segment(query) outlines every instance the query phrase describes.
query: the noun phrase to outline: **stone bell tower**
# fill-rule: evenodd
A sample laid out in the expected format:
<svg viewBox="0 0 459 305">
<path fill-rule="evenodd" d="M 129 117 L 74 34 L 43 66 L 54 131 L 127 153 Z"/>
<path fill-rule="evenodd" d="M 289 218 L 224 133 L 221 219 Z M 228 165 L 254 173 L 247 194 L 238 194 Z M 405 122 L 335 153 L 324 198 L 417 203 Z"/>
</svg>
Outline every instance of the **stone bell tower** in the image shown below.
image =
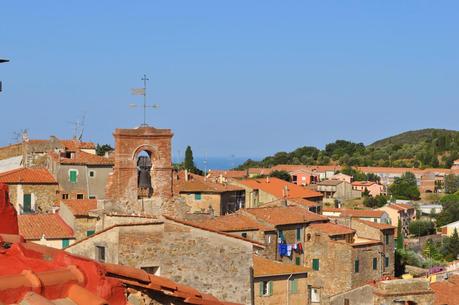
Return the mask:
<svg viewBox="0 0 459 305">
<path fill-rule="evenodd" d="M 106 196 L 112 203 L 116 203 L 116 209 L 129 213 L 154 213 L 154 207 L 157 207 L 170 200 L 173 196 L 172 181 L 171 146 L 171 141 L 173 134 L 170 129 L 158 129 L 150 126 L 142 125 L 141 127 L 130 129 L 116 129 L 113 135 L 115 139 L 114 166 L 113 172 L 109 179 L 106 191 Z"/>
</svg>

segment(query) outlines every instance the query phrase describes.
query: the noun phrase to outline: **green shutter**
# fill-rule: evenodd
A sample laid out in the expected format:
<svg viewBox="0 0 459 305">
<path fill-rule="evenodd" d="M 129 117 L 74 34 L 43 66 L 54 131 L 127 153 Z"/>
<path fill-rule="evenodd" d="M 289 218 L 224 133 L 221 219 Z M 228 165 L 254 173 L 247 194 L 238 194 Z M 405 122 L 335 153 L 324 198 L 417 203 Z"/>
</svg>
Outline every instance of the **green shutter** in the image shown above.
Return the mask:
<svg viewBox="0 0 459 305">
<path fill-rule="evenodd" d="M 301 265 L 301 258 L 300 257 L 296 257 L 295 260 L 295 264 L 297 265 Z"/>
<path fill-rule="evenodd" d="M 62 248 L 65 248 L 69 246 L 69 239 L 62 239 Z"/>
<path fill-rule="evenodd" d="M 289 282 L 289 288 L 290 286 L 289 292 L 293 294 L 298 292 L 298 287 L 297 283 L 298 283 L 297 279 L 290 279 Z"/>
<path fill-rule="evenodd" d="M 296 239 L 297 241 L 301 241 L 301 228 L 297 228 L 296 231 Z"/>
<path fill-rule="evenodd" d="M 71 183 L 76 183 L 77 181 L 77 171 L 73 170 L 70 170 L 69 175 L 69 179 Z"/>
<path fill-rule="evenodd" d="M 273 281 L 269 281 L 269 296 L 272 296 L 273 294 Z"/>
<path fill-rule="evenodd" d="M 359 261 L 357 258 L 355 261 L 355 264 L 354 268 L 355 266 L 354 270 L 355 268 L 355 273 L 358 273 L 359 271 Z"/>
<path fill-rule="evenodd" d="M 32 212 L 31 203 L 31 194 L 24 194 L 23 197 L 23 213 L 28 213 Z"/>
<path fill-rule="evenodd" d="M 263 296 L 263 281 L 262 281 L 260 282 L 259 283 L 259 296 Z"/>
<path fill-rule="evenodd" d="M 313 270 L 318 271 L 319 271 L 320 267 L 319 259 L 313 259 Z"/>
<path fill-rule="evenodd" d="M 88 230 L 86 233 L 86 234 L 88 237 L 94 234 L 95 234 L 95 230 Z"/>
<path fill-rule="evenodd" d="M 373 270 L 377 270 L 377 258 L 373 258 Z"/>
<path fill-rule="evenodd" d="M 196 193 L 194 194 L 195 200 L 201 200 L 202 196 L 201 197 L 201 193 Z"/>
</svg>

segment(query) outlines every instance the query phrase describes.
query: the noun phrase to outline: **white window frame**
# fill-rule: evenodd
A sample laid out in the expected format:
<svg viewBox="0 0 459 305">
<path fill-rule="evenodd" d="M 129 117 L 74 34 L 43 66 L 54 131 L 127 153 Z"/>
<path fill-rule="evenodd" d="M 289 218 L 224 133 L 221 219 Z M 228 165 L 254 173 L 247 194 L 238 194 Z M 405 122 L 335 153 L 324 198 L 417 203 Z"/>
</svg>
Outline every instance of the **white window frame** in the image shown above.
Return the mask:
<svg viewBox="0 0 459 305">
<path fill-rule="evenodd" d="M 95 178 L 96 176 L 96 171 L 94 170 L 89 170 L 88 173 L 88 177 L 91 178 Z M 91 173 L 93 173 L 93 176 L 91 176 Z"/>
<path fill-rule="evenodd" d="M 263 291 L 262 296 L 267 297 L 265 296 L 269 296 L 271 295 L 270 286 L 270 281 L 264 281 L 260 282 L 262 283 L 263 290 L 261 291 Z M 266 293 L 265 291 L 266 289 Z"/>
</svg>

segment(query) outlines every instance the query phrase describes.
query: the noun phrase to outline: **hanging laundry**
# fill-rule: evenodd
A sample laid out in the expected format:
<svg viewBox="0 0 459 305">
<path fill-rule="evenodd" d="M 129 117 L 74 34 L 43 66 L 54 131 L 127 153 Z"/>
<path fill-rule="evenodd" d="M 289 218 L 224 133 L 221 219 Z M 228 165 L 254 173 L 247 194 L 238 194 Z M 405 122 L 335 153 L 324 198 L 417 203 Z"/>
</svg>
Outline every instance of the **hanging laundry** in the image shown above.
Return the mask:
<svg viewBox="0 0 459 305">
<path fill-rule="evenodd" d="M 283 244 L 279 244 L 279 253 L 281 257 L 283 256 L 287 256 L 287 250 L 288 252 L 287 244 L 281 243 Z"/>
<path fill-rule="evenodd" d="M 293 246 L 292 247 L 295 252 L 297 252 L 298 248 L 297 244 L 293 244 Z"/>
<path fill-rule="evenodd" d="M 287 247 L 287 255 L 289 258 L 292 254 L 292 245 L 288 244 Z"/>
<path fill-rule="evenodd" d="M 298 243 L 297 247 L 298 245 L 298 251 L 300 254 L 303 253 L 303 248 L 301 243 Z"/>
</svg>

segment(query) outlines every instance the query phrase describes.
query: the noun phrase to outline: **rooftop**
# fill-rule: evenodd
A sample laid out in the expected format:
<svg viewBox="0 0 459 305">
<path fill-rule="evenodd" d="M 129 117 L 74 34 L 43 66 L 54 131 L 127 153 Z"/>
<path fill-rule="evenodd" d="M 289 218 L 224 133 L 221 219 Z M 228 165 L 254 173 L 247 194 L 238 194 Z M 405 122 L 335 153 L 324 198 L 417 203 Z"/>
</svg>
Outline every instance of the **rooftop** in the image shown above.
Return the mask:
<svg viewBox="0 0 459 305">
<path fill-rule="evenodd" d="M 322 181 L 318 183 L 317 184 L 317 185 L 322 186 L 336 186 L 342 183 L 344 183 L 344 181 L 340 180 L 325 180 L 323 181 Z"/>
<path fill-rule="evenodd" d="M 43 168 L 21 168 L 5 172 L 0 174 L 0 183 L 15 184 L 57 184 L 57 182 L 48 170 Z"/>
<path fill-rule="evenodd" d="M 308 268 L 301 266 L 293 265 L 295 264 L 284 263 L 267 259 L 257 255 L 253 255 L 253 259 L 254 277 L 278 276 L 279 275 L 304 274 L 308 272 Z"/>
<path fill-rule="evenodd" d="M 370 181 L 355 181 L 351 183 L 353 184 L 351 185 L 356 186 L 368 187 L 375 184 L 376 184 L 376 182 Z"/>
<path fill-rule="evenodd" d="M 55 239 L 74 238 L 74 233 L 72 229 L 66 224 L 58 214 L 27 214 L 25 215 L 18 215 L 19 233 L 27 240 L 40 240 L 43 236 L 47 239 Z"/>
<path fill-rule="evenodd" d="M 74 216 L 87 216 L 89 215 L 89 211 L 97 209 L 97 200 L 95 199 L 69 199 L 67 200 L 63 200 L 63 202 L 70 210 Z"/>
<path fill-rule="evenodd" d="M 273 177 L 268 178 L 252 179 L 240 180 L 238 182 L 249 188 L 254 189 L 258 189 L 268 193 L 278 198 L 310 198 L 315 198 L 324 196 L 320 192 L 314 191 L 280 179 Z M 287 188 L 287 194 L 284 193 Z"/>
<path fill-rule="evenodd" d="M 355 230 L 345 226 L 337 224 L 331 223 L 319 223 L 315 224 L 311 224 L 309 227 L 314 230 L 316 230 L 320 232 L 325 233 L 330 236 L 353 234 L 355 233 Z"/>
<path fill-rule="evenodd" d="M 255 231 L 259 230 L 266 231 L 272 230 L 275 228 L 265 225 L 261 224 L 251 217 L 237 213 L 222 216 L 207 220 L 195 221 L 196 224 L 205 227 L 214 229 L 220 231 L 224 232 L 245 231 Z"/>
<path fill-rule="evenodd" d="M 352 221 L 356 221 L 364 224 L 376 229 L 382 230 L 395 229 L 396 229 L 396 227 L 389 224 L 372 222 L 373 221 L 368 221 L 359 219 L 355 219 Z"/>
<path fill-rule="evenodd" d="M 287 207 L 277 207 L 255 208 L 244 209 L 243 211 L 249 213 L 262 220 L 274 226 L 282 225 L 297 224 L 316 222 L 328 221 L 327 217 L 314 213 L 310 212 L 303 208 L 295 206 L 289 206 Z"/>
<path fill-rule="evenodd" d="M 434 305 L 455 304 L 459 304 L 459 275 L 455 275 L 450 277 L 447 281 L 436 282 L 430 284 L 431 289 L 434 291 L 435 295 L 434 301 Z"/>
<path fill-rule="evenodd" d="M 67 158 L 62 156 L 58 153 L 54 152 L 49 153 L 52 159 L 61 164 L 76 165 L 83 165 L 106 166 L 111 166 L 114 164 L 114 160 L 112 158 L 108 158 L 96 155 L 82 151 L 75 151 L 72 158 Z"/>
<path fill-rule="evenodd" d="M 228 184 L 218 183 L 202 180 L 193 179 L 188 181 L 180 180 L 176 183 L 176 188 L 179 193 L 192 193 L 196 192 L 211 193 L 221 193 L 233 191 L 244 191 L 243 188 Z"/>
<path fill-rule="evenodd" d="M 340 213 L 340 216 L 344 217 L 365 218 L 380 218 L 386 213 L 382 210 L 361 209 L 357 209 L 335 208 L 330 208 L 328 207 L 323 209 L 323 213 L 324 212 Z"/>
</svg>

